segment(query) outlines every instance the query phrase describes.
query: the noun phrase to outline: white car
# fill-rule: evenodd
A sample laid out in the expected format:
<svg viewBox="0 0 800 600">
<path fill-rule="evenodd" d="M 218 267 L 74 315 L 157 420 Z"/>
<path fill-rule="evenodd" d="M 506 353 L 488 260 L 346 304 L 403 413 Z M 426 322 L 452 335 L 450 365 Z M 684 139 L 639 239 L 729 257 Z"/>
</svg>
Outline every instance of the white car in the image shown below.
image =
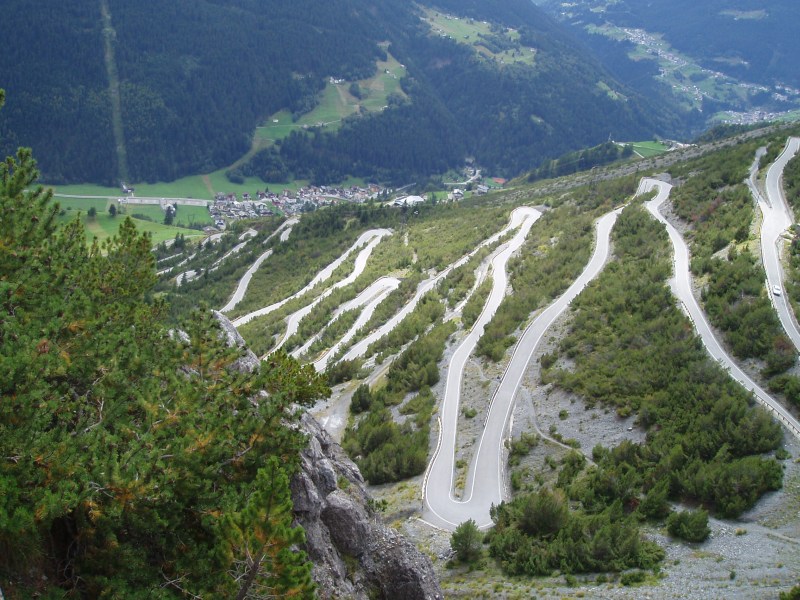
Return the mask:
<svg viewBox="0 0 800 600">
<path fill-rule="evenodd" d="M 782 292 L 781 287 L 778 285 L 773 285 L 772 290 L 773 294 L 776 296 L 780 296 Z"/>
</svg>

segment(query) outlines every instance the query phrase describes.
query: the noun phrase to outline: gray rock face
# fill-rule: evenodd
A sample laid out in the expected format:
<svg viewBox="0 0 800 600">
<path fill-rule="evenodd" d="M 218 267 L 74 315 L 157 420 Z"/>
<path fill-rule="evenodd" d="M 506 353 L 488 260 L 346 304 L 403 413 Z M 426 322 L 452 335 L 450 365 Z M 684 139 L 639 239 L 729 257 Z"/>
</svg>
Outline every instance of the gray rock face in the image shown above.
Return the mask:
<svg viewBox="0 0 800 600">
<path fill-rule="evenodd" d="M 259 364 L 259 359 L 246 345 L 245 341 L 241 336 L 228 318 L 218 311 L 212 311 L 212 313 L 219 323 L 223 334 L 229 347 L 245 348 L 246 353 L 231 365 L 231 368 L 242 373 L 249 373 L 254 371 Z"/>
<path fill-rule="evenodd" d="M 326 497 L 326 505 L 322 512 L 322 520 L 327 527 L 336 546 L 339 550 L 353 557 L 360 557 L 367 548 L 367 544 L 369 532 L 369 520 L 365 508 L 349 497 L 347 493 L 341 490 L 336 490 Z"/>
<path fill-rule="evenodd" d="M 295 521 L 304 528 L 306 535 L 305 549 L 313 565 L 312 574 L 318 586 L 318 596 L 324 600 L 342 599 L 367 600 L 378 598 L 389 600 L 435 600 L 444 598 L 430 560 L 400 534 L 380 523 L 369 505 L 369 499 L 361 472 L 312 416 L 305 414 L 300 425 L 309 438 L 309 445 L 301 454 L 301 467 L 290 483 Z M 244 340 L 229 320 L 218 311 L 213 312 L 230 347 L 246 348 Z M 245 355 L 231 367 L 242 372 L 251 372 L 259 366 L 259 359 L 248 348 Z"/>
<path fill-rule="evenodd" d="M 386 527 L 371 537 L 365 557 L 365 568 L 371 580 L 377 582 L 383 598 L 397 600 L 414 600 L 422 598 L 443 598 L 429 559 L 415 548 L 402 536 L 391 528 Z"/>
<path fill-rule="evenodd" d="M 305 415 L 301 426 L 309 436 L 309 446 L 301 455 L 301 470 L 290 482 L 296 520 L 306 531 L 306 550 L 314 565 L 313 574 L 318 586 L 319 597 L 325 599 L 344 598 L 362 600 L 381 597 L 390 600 L 427 600 L 444 598 L 430 560 L 400 534 L 380 523 L 369 506 L 363 479 L 357 467 L 312 417 Z"/>
</svg>

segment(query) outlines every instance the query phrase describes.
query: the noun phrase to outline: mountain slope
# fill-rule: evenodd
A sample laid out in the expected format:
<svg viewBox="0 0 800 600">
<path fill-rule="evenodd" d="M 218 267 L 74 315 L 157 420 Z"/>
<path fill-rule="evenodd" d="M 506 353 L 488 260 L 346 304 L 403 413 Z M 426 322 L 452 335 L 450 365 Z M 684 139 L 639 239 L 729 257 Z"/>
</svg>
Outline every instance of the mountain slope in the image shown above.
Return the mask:
<svg viewBox="0 0 800 600">
<path fill-rule="evenodd" d="M 537 0 L 539 4 L 591 47 L 618 76 L 646 95 L 694 105 L 710 118 L 717 111 L 762 112 L 782 112 L 800 107 L 800 78 L 793 58 L 800 53 L 800 45 L 796 33 L 800 18 L 795 2 L 784 0 L 757 2 L 750 0 L 712 0 L 705 2 L 653 0 L 649 2 L 594 0 L 581 0 L 567 5 L 556 0 Z"/>
<path fill-rule="evenodd" d="M 535 6 L 524 0 L 501 3 L 477 0 L 465 4 L 441 1 L 429 9 L 394 0 L 375 5 L 364 0 L 298 0 L 290 5 L 272 0 L 137 2 L 108 1 L 111 27 L 105 30 L 113 42 L 126 153 L 115 152 L 108 77 L 104 63 L 103 34 L 99 3 L 83 0 L 65 7 L 53 1 L 10 0 L 0 33 L 11 50 L 0 57 L 0 80 L 8 91 L 8 106 L 0 122 L 5 153 L 22 144 L 36 147 L 44 176 L 51 182 L 78 181 L 116 182 L 126 169 L 133 181 L 170 180 L 190 173 L 207 172 L 230 165 L 249 150 L 255 127 L 282 108 L 300 116 L 315 106 L 330 77 L 350 84 L 375 74 L 376 62 L 389 53 L 407 67 L 401 97 L 391 98 L 384 110 L 345 122 L 334 132 L 298 133 L 280 149 L 281 160 L 293 175 L 327 182 L 348 174 L 405 182 L 459 166 L 467 155 L 494 171 L 512 175 L 537 164 L 544 158 L 615 137 L 675 134 L 684 129 L 681 113 L 656 109 L 619 83 Z M 450 14 L 469 17 L 486 30 L 478 45 L 440 36 L 432 29 L 430 15 Z M 117 164 L 117 156 L 127 157 L 127 169 Z"/>
</svg>

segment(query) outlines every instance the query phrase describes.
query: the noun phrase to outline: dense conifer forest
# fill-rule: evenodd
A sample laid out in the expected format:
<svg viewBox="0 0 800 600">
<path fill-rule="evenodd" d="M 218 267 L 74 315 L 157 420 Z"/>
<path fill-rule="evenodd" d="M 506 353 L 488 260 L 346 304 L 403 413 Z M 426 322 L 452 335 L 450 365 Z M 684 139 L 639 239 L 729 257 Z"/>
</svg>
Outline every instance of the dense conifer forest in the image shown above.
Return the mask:
<svg viewBox="0 0 800 600">
<path fill-rule="evenodd" d="M 351 175 L 393 183 L 417 181 L 462 165 L 467 156 L 499 175 L 516 175 L 556 156 L 605 141 L 610 133 L 617 139 L 647 138 L 686 131 L 684 116 L 665 105 L 656 110 L 650 102 L 619 85 L 590 55 L 571 42 L 547 16 L 526 0 L 513 0 L 500 7 L 485 2 L 436 4 L 433 9 L 491 22 L 497 33 L 485 37 L 482 44 L 499 52 L 509 40 L 500 33 L 511 27 L 518 35 L 517 52 L 536 53 L 533 64 L 495 64 L 485 61 L 473 46 L 436 35 L 420 18 L 419 7 L 395 0 L 374 6 L 362 0 L 279 2 L 158 2 L 146 4 L 119 1 L 63 3 L 14 0 L 5 9 L 0 31 L 8 49 L 0 58 L 0 80 L 10 93 L 8 105 L 0 119 L 4 155 L 21 145 L 36 147 L 44 179 L 52 183 L 74 182 L 165 181 L 227 167 L 248 152 L 256 126 L 281 109 L 300 116 L 318 105 L 320 92 L 331 77 L 351 82 L 374 75 L 377 61 L 389 52 L 408 69 L 401 83 L 406 98 L 391 98 L 385 110 L 348 119 L 338 131 L 297 132 L 278 148 L 269 170 L 255 167 L 250 171 L 283 180 L 290 176 L 327 184 Z"/>
</svg>

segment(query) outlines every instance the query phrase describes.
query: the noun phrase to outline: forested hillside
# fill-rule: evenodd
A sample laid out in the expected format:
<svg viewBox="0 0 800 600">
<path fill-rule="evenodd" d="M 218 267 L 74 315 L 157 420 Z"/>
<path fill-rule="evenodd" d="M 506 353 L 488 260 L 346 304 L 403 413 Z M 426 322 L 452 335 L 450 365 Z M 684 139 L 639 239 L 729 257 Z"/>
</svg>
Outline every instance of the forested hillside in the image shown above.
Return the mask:
<svg viewBox="0 0 800 600">
<path fill-rule="evenodd" d="M 252 131 L 259 120 L 278 109 L 307 110 L 326 75 L 351 77 L 372 71 L 379 51 L 368 14 L 354 19 L 347 3 L 282 2 L 124 2 L 109 0 L 130 175 L 133 181 L 170 180 L 186 173 L 211 170 L 233 162 L 249 148 Z M 8 152 L 20 144 L 38 147 L 43 172 L 49 181 L 98 181 L 114 183 L 119 173 L 112 146 L 107 74 L 104 65 L 100 3 L 86 0 L 70 4 L 16 0 L 6 7 L 0 29 L 8 49 L 0 59 L 0 78 L 10 93 L 7 114 L 2 117 L 4 151 Z"/>
<path fill-rule="evenodd" d="M 668 40 L 678 48 L 700 58 L 706 67 L 722 71 L 746 80 L 767 84 L 779 81 L 795 86 L 800 85 L 800 76 L 789 58 L 800 53 L 800 42 L 795 34 L 798 21 L 797 4 L 791 0 L 772 0 L 765 2 L 754 0 L 710 0 L 700 3 L 689 0 L 657 0 L 645 3 L 632 0 L 609 2 L 605 0 L 581 0 L 571 10 L 580 11 L 582 18 L 588 18 L 597 23 L 608 21 L 623 26 L 640 28 L 665 34 Z M 556 2 L 538 0 L 537 4 L 555 7 Z"/>
<path fill-rule="evenodd" d="M 535 0 L 538 4 L 566 26 L 620 79 L 648 97 L 670 103 L 690 103 L 701 112 L 695 113 L 698 121 L 712 118 L 716 112 L 780 112 L 798 110 L 800 77 L 792 58 L 800 54 L 800 46 L 796 33 L 800 18 L 794 0 L 773 0 L 766 2 L 751 0 L 710 0 L 701 3 L 690 0 L 656 0 L 649 2 L 630 0 L 581 0 L 566 5 L 558 0 Z"/>
<path fill-rule="evenodd" d="M 279 149 L 280 160 L 271 172 L 321 183 L 356 175 L 391 182 L 407 182 L 461 166 L 468 155 L 497 174 L 513 175 L 538 165 L 543 159 L 607 140 L 677 134 L 687 129 L 684 114 L 652 105 L 618 83 L 541 11 L 525 0 L 511 0 L 500 7 L 484 0 L 464 4 L 441 1 L 428 10 L 439 18 L 463 16 L 492 28 L 478 45 L 434 32 L 421 7 L 397 0 L 375 4 L 360 0 L 279 2 L 275 0 L 224 2 L 135 2 L 82 0 L 66 5 L 52 1 L 12 0 L 5 8 L 0 33 L 7 49 L 0 57 L 0 81 L 9 91 L 8 108 L 0 118 L 4 154 L 21 145 L 37 147 L 44 178 L 52 183 L 89 181 L 115 184 L 125 176 L 132 182 L 166 180 L 227 167 L 250 150 L 254 128 L 281 109 L 298 117 L 316 106 L 330 78 L 347 83 L 374 76 L 377 61 L 390 53 L 408 69 L 401 83 L 405 97 L 390 98 L 384 110 L 351 117 L 333 130 L 295 133 Z M 506 62 L 485 58 L 528 54 L 527 62 Z"/>
<path fill-rule="evenodd" d="M 219 324 L 207 308 L 186 313 L 180 334 L 166 324 L 164 303 L 150 297 L 156 279 L 149 235 L 138 233 L 130 218 L 108 242 L 87 247 L 80 220 L 57 227 L 51 193 L 36 185 L 36 168 L 29 150 L 23 150 L 0 165 L 0 268 L 0 474 L 0 595 L 9 598 L 88 598 L 251 597 L 254 590 L 305 598 L 313 597 L 310 563 L 295 546 L 303 541 L 303 530 L 294 526 L 288 478 L 296 471 L 305 438 L 295 427 L 300 410 L 329 391 L 315 374 L 283 355 L 249 373 L 233 368 L 244 352 L 226 346 Z"/>
<path fill-rule="evenodd" d="M 434 193 L 412 209 L 378 201 L 343 202 L 291 220 L 269 217 L 231 223 L 225 234 L 153 246 L 127 219 L 113 238 L 87 246 L 81 220 L 63 220 L 49 193 L 38 187 L 32 154 L 24 149 L 0 165 L 0 478 L 0 584 L 6 597 L 245 598 L 263 594 L 313 597 L 312 571 L 291 512 L 288 477 L 295 473 L 304 441 L 296 426 L 303 409 L 340 411 L 342 443 L 369 482 L 389 497 L 371 502 L 394 525 L 424 528 L 420 477 L 435 449 L 453 357 L 473 326 L 490 313 L 462 381 L 451 495 L 467 494 L 467 475 L 481 427 L 488 428 L 493 397 L 524 332 L 576 280 L 601 237 L 594 221 L 627 203 L 611 233 L 612 251 L 603 269 L 525 358 L 527 373 L 510 422 L 511 439 L 496 448 L 513 493 L 490 509 L 492 532 L 472 548 L 470 574 L 451 562 L 450 579 L 465 582 L 467 598 L 499 592 L 509 582 L 530 595 L 532 585 L 583 587 L 575 595 L 598 594 L 602 583 L 645 584 L 650 597 L 671 598 L 687 578 L 683 569 L 711 557 L 727 572 L 711 591 L 765 591 L 766 569 L 750 569 L 753 561 L 770 562 L 772 588 L 796 581 L 797 443 L 754 400 L 754 396 L 707 352 L 667 284 L 677 262 L 665 231 L 634 195 L 641 172 L 672 180 L 671 217 L 691 246 L 691 269 L 704 310 L 727 351 L 794 414 L 798 405 L 797 355 L 777 322 L 759 261 L 756 203 L 743 182 L 757 155 L 763 175 L 795 129 L 773 128 L 574 178 L 540 183 L 518 182 L 499 192 L 445 203 Z M 415 115 L 415 98 L 430 93 L 424 78 L 441 70 L 432 59 L 458 55 L 491 73 L 490 63 L 463 43 L 450 54 L 424 54 L 456 41 L 432 38 L 415 50 L 431 60 L 404 84 L 409 98 L 395 97 L 385 114 L 401 120 Z M 248 278 L 229 314 L 238 324 L 251 349 L 267 357 L 253 374 L 234 369 L 243 353 L 224 344 L 218 322 L 203 303 L 221 307 Z M 550 163 L 530 177 L 559 175 L 571 163 L 601 164 L 626 151 L 608 142 Z M 515 257 L 496 263 L 517 236 L 513 208 L 539 214 Z M 339 138 L 318 133 L 312 151 L 388 122 L 375 115 L 345 125 Z M 509 45 L 506 58 L 527 38 L 494 29 L 482 42 Z M 797 158 L 786 171 L 786 189 L 795 203 L 799 179 Z M 435 561 L 451 552 L 436 545 L 440 530 L 422 534 Z M 425 110 L 452 116 L 445 98 L 431 94 Z M 790 559 L 763 549 L 766 538 L 790 548 Z M 297 134 L 281 144 L 280 153 L 308 148 Z M 796 297 L 796 247 L 786 291 Z M 384 296 L 369 291 L 375 282 L 395 280 Z M 382 234 L 361 248 L 353 243 L 371 229 Z M 769 523 L 755 512 L 768 492 Z M 351 485 L 326 473 L 330 489 Z M 759 550 L 747 557 L 734 541 Z M 537 47 L 535 61 L 545 62 L 546 47 Z"/>
<path fill-rule="evenodd" d="M 52 181 L 107 181 L 117 170 L 111 122 L 111 108 L 103 59 L 100 14 L 96 3 L 86 2 L 66 3 L 53 1 L 41 3 L 19 1 L 5 3 L 0 28 L 4 49 L 0 56 L 0 86 L 13 91 L 0 117 L 0 153 L 4 156 L 13 154 L 19 146 L 35 146 L 39 151 L 40 160 L 44 160 L 46 173 Z"/>
<path fill-rule="evenodd" d="M 480 245 L 502 227 L 512 206 L 546 207 L 518 256 L 509 262 L 508 293 L 484 328 L 471 359 L 480 367 L 462 375 L 452 493 L 467 504 L 471 486 L 467 477 L 498 395 L 496 381 L 504 376 L 523 336 L 582 271 L 595 243 L 594 219 L 626 201 L 612 234 L 613 252 L 602 273 L 579 294 L 561 323 L 546 331 L 530 361 L 511 419 L 512 439 L 505 443 L 511 498 L 493 506 L 489 534 L 462 556 L 455 536 L 449 541 L 458 558 L 443 569 L 443 580 L 458 580 L 465 597 L 496 593 L 511 579 L 520 590 L 566 583 L 591 598 L 602 581 L 625 586 L 645 583 L 650 597 L 672 598 L 686 568 L 672 557 L 706 553 L 726 581 L 685 596 L 702 599 L 733 581 L 746 595 L 758 587 L 757 570 L 730 551 L 732 538 L 747 535 L 746 544 L 764 544 L 753 513 L 774 502 L 783 508 L 796 502 L 797 445 L 766 412 L 754 404 L 752 394 L 711 357 L 668 286 L 675 258 L 666 231 L 633 195 L 640 177 L 604 166 L 581 187 L 570 178 L 519 187 L 454 203 L 426 201 L 406 211 L 379 203 L 343 204 L 307 215 L 287 239 L 271 242 L 274 252 L 260 268 L 231 317 L 276 307 L 241 324 L 240 331 L 255 352 L 266 355 L 278 346 L 319 368 L 324 357 L 333 399 L 317 414 L 351 414 L 339 424 L 343 447 L 390 506 L 386 516 L 430 541 L 428 530 L 410 515 L 431 518 L 419 508 L 419 486 L 437 447 L 447 391 L 461 343 L 487 308 L 493 284 L 486 274 L 503 243 Z M 796 352 L 783 333 L 772 309 L 758 258 L 754 200 L 743 181 L 760 147 L 768 147 L 761 169 L 772 162 L 792 130 L 776 128 L 683 150 L 628 166 L 664 174 L 674 182 L 670 211 L 692 249 L 692 270 L 704 310 L 728 353 L 748 363 L 754 377 L 794 414 L 797 404 Z M 222 305 L 234 289 L 244 267 L 265 249 L 262 241 L 276 224 L 253 223 L 260 231 L 240 257 L 188 284 L 175 287 L 176 273 L 165 274 L 158 287 L 182 314 L 200 296 Z M 352 256 L 316 287 L 304 287 L 367 229 L 392 228 L 349 285 L 333 289 L 354 271 Z M 361 308 L 351 302 L 381 279 L 397 277 L 400 284 L 358 325 Z M 197 252 L 182 268 L 201 269 L 228 251 L 224 241 Z M 566 158 L 562 164 L 599 162 L 618 147 L 607 143 Z M 419 289 L 428 291 L 384 337 L 371 337 L 407 307 Z M 775 586 L 785 586 L 797 570 L 781 569 Z M 786 182 L 794 194 L 796 163 L 792 163 Z M 763 562 L 779 563 L 784 556 L 764 551 Z M 362 355 L 349 352 L 363 341 Z M 429 288 L 421 283 L 441 274 Z M 776 525 L 767 535 L 788 530 Z M 795 511 L 785 518 L 795 527 Z"/>
</svg>

